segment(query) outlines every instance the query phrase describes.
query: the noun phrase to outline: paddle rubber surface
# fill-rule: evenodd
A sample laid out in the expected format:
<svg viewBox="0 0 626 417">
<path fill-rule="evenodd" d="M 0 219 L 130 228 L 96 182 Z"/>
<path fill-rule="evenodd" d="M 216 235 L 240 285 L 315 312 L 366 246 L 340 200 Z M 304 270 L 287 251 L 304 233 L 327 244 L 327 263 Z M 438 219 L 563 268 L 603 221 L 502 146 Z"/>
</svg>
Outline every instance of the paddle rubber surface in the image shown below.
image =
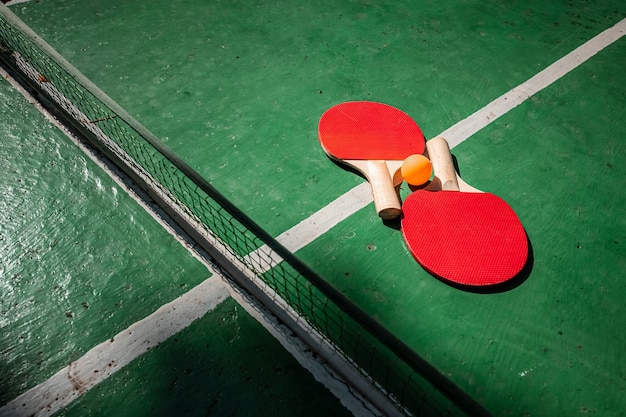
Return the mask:
<svg viewBox="0 0 626 417">
<path fill-rule="evenodd" d="M 444 280 L 467 286 L 487 286 L 500 284 L 518 275 L 524 267 L 528 258 L 528 240 L 524 229 L 516 214 L 504 200 L 492 194 L 486 193 L 466 193 L 455 191 L 433 191 L 419 190 L 408 196 L 403 206 L 402 233 L 410 251 L 419 263 L 432 274 Z"/>
<path fill-rule="evenodd" d="M 423 153 L 425 148 L 425 138 L 420 128 L 409 115 L 394 107 L 382 103 L 363 101 L 353 101 L 339 104 L 328 109 L 322 116 L 319 123 L 319 136 L 322 147 L 327 154 L 337 159 L 344 160 L 403 160 L 409 155 Z"/>
</svg>

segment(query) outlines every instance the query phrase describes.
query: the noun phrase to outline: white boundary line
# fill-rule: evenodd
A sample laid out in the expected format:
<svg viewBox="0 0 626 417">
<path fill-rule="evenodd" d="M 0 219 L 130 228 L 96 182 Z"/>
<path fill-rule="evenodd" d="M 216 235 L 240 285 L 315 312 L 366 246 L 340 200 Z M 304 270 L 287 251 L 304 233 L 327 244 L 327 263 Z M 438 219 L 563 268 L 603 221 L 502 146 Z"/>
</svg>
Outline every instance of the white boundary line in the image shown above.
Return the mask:
<svg viewBox="0 0 626 417">
<path fill-rule="evenodd" d="M 160 308 L 154 313 L 121 332 L 111 340 L 102 343 L 43 383 L 24 393 L 0 408 L 0 416 L 48 415 L 68 404 L 83 393 L 138 356 L 180 331 L 215 307 L 229 295 L 226 287 L 220 279 L 208 279 L 187 293 Z M 626 18 L 596 36 L 522 84 L 496 99 L 478 111 L 441 133 L 453 147 L 459 144 L 489 124 L 562 77 L 623 36 L 626 31 Z M 364 183 L 354 188 L 291 229 L 280 235 L 277 239 L 290 250 L 295 252 L 310 243 L 345 219 L 372 202 L 368 184 Z M 248 256 L 260 256 L 271 251 L 266 247 Z M 220 273 L 210 271 L 216 276 Z"/>
<path fill-rule="evenodd" d="M 46 381 L 30 389 L 0 408 L 0 416 L 12 417 L 31 416 L 50 416 L 61 409 L 141 355 L 160 344 L 212 310 L 230 295 L 228 287 L 219 277 L 218 272 L 212 271 L 214 275 L 178 298 L 160 308 L 150 315 L 130 326 L 110 339 L 89 350 L 85 355 L 59 371 Z"/>
<path fill-rule="evenodd" d="M 32 0 L 12 0 L 5 3 L 5 6 L 11 6 L 16 5 L 21 3 L 25 3 L 30 1 Z"/>
<path fill-rule="evenodd" d="M 23 3 L 27 3 L 32 0 L 13 0 L 6 2 L 4 5 L 8 7 L 9 6 L 14 6 L 17 4 Z"/>
<path fill-rule="evenodd" d="M 371 203 L 372 197 L 369 184 L 365 182 L 355 187 L 307 218 L 280 235 L 276 239 L 291 252 L 295 252 L 313 241 L 348 217 Z M 282 261 L 281 257 L 267 246 L 263 245 L 245 257 L 253 259 L 251 262 L 256 265 L 266 265 L 267 270 Z"/>
<path fill-rule="evenodd" d="M 519 105 L 538 92 L 546 88 L 619 39 L 626 33 L 626 19 L 623 19 L 612 27 L 602 32 L 582 45 L 555 62 L 528 80 L 493 101 L 484 107 L 440 134 L 448 140 L 451 148 L 456 146 L 500 117 Z"/>
</svg>

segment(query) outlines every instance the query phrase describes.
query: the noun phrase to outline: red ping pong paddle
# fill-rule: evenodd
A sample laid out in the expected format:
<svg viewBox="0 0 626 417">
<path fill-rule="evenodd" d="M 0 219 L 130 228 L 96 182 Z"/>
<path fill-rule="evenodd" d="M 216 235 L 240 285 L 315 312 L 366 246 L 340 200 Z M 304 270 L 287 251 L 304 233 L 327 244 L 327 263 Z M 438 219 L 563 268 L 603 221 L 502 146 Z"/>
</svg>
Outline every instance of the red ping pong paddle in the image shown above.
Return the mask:
<svg viewBox="0 0 626 417">
<path fill-rule="evenodd" d="M 423 153 L 425 148 L 425 138 L 420 128 L 406 113 L 386 104 L 364 101 L 355 101 L 338 104 L 327 110 L 321 117 L 318 128 L 319 140 L 323 149 L 331 158 L 348 165 L 362 173 L 370 183 L 377 212 L 382 219 L 393 219 L 401 214 L 401 206 L 398 194 L 395 187 L 403 181 L 397 173 L 405 158 L 410 155 Z"/>
<path fill-rule="evenodd" d="M 500 284 L 520 274 L 528 259 L 528 238 L 518 217 L 505 201 L 495 195 L 482 192 L 468 185 L 459 178 L 455 170 L 447 141 L 439 137 L 426 142 L 427 154 L 433 164 L 434 178 L 428 186 L 409 195 L 403 204 L 402 233 L 409 250 L 418 262 L 429 272 L 445 281 L 466 286 L 491 286 Z"/>
</svg>

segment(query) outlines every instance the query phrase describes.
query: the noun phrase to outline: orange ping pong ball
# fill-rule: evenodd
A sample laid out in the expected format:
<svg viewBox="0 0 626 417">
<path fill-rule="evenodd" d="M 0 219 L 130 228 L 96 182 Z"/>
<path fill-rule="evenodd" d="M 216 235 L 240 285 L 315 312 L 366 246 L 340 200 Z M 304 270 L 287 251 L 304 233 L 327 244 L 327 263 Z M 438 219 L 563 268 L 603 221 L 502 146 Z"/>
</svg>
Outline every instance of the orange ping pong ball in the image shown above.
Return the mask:
<svg viewBox="0 0 626 417">
<path fill-rule="evenodd" d="M 417 186 L 424 184 L 431 178 L 432 172 L 432 165 L 430 160 L 422 154 L 415 154 L 407 157 L 403 162 L 401 168 L 401 175 L 407 183 Z"/>
</svg>

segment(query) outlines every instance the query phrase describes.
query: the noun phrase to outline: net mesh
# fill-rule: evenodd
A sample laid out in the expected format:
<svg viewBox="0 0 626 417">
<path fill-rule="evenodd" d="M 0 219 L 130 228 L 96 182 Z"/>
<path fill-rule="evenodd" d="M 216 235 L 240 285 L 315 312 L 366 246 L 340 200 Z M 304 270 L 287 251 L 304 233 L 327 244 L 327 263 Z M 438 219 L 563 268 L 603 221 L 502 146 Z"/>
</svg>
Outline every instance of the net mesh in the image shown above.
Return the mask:
<svg viewBox="0 0 626 417">
<path fill-rule="evenodd" d="M 19 75 L 30 87 L 43 96 L 68 117 L 67 121 L 96 146 L 104 151 L 130 176 L 145 185 L 163 208 L 195 236 L 209 253 L 218 253 L 275 300 L 277 306 L 287 307 L 311 328 L 350 364 L 392 401 L 401 412 L 411 415 L 487 415 L 481 407 L 366 314 L 280 245 L 260 227 L 252 222 L 209 184 L 170 151 L 155 137 L 74 68 L 4 6 L 0 4 L 0 57 L 6 66 Z"/>
</svg>

